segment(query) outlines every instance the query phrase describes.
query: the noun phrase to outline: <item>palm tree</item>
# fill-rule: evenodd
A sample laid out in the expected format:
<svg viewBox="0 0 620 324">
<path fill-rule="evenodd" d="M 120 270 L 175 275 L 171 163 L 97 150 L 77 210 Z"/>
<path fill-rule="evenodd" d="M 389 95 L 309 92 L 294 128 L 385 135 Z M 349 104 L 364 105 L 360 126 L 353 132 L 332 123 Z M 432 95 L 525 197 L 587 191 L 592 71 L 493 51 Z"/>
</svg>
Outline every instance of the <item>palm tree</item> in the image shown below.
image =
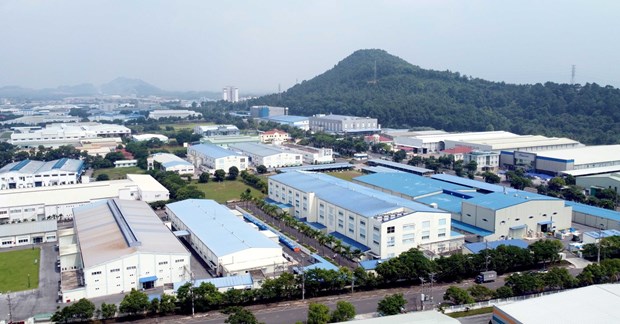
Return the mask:
<svg viewBox="0 0 620 324">
<path fill-rule="evenodd" d="M 343 250 L 341 254 L 345 257 L 351 259 L 351 247 L 349 245 L 345 245 L 344 247 L 343 245 Z"/>
<path fill-rule="evenodd" d="M 318 237 L 317 239 L 319 243 L 322 247 L 322 254 L 325 255 L 325 245 L 327 242 L 327 236 L 321 233 Z"/>
</svg>

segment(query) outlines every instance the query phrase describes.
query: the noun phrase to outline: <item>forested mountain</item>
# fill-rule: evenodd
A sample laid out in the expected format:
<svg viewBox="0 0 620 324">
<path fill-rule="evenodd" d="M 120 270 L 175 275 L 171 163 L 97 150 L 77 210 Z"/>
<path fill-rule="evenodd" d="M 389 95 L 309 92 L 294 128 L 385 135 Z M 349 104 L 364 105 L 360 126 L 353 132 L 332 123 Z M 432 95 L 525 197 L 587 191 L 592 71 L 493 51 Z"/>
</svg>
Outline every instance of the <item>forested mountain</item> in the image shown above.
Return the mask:
<svg viewBox="0 0 620 324">
<path fill-rule="evenodd" d="M 262 104 L 288 106 L 291 114 L 310 116 L 317 113 L 345 114 L 376 117 L 383 127 L 408 127 L 427 126 L 448 131 L 467 131 L 506 130 L 521 134 L 535 134 L 570 137 L 588 144 L 620 143 L 620 90 L 611 86 L 603 87 L 596 84 L 573 85 L 548 82 L 544 84 L 520 85 L 492 82 L 463 75 L 456 72 L 427 70 L 411 64 L 382 50 L 358 50 L 326 72 L 310 80 L 296 85 L 280 95 L 275 94 L 252 100 L 251 105 Z M 373 74 L 376 61 L 376 80 Z"/>
</svg>

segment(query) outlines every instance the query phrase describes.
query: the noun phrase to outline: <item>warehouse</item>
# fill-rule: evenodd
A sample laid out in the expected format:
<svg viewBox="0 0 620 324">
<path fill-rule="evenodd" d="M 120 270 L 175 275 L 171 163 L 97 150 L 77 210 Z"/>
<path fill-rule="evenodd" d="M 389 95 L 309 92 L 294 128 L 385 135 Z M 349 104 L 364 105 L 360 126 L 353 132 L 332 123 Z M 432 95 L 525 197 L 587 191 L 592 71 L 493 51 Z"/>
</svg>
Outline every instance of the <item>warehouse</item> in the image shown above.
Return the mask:
<svg viewBox="0 0 620 324">
<path fill-rule="evenodd" d="M 131 135 L 131 130 L 125 126 L 110 124 L 88 123 L 75 123 L 71 124 L 51 124 L 42 130 L 40 127 L 20 128 L 16 128 L 16 132 L 11 134 L 10 143 L 21 147 L 32 147 L 36 148 L 40 145 L 47 147 L 57 147 L 63 145 L 69 145 L 78 146 L 81 140 L 106 137 L 125 137 Z"/>
<path fill-rule="evenodd" d="M 10 163 L 0 169 L 0 190 L 8 189 L 42 187 L 74 184 L 79 183 L 82 174 L 84 170 L 84 162 L 80 160 L 65 158 L 46 162 L 42 161 L 26 160 Z"/>
<path fill-rule="evenodd" d="M 434 174 L 434 170 L 413 166 L 409 165 L 392 161 L 379 159 L 372 159 L 365 162 L 370 166 L 381 166 L 392 169 L 396 170 L 415 174 L 420 175 L 429 175 Z"/>
<path fill-rule="evenodd" d="M 269 122 L 274 122 L 283 125 L 287 125 L 298 128 L 305 131 L 309 131 L 309 117 L 300 116 L 284 115 L 279 115 L 277 116 L 262 117 L 261 120 Z"/>
<path fill-rule="evenodd" d="M 162 109 L 158 110 L 153 110 L 149 112 L 148 118 L 150 119 L 173 118 L 179 118 L 183 119 L 191 117 L 201 117 L 202 114 L 194 111 L 188 110 L 167 110 Z"/>
<path fill-rule="evenodd" d="M 539 238 L 545 232 L 570 228 L 571 224 L 571 207 L 566 207 L 564 200 L 527 192 L 522 191 L 518 192 L 497 192 L 483 195 L 462 201 L 461 217 L 455 219 L 462 222 L 494 233 L 486 238 L 491 241 L 502 239 L 523 238 Z"/>
<path fill-rule="evenodd" d="M 199 144 L 188 147 L 188 158 L 193 164 L 197 168 L 204 172 L 208 172 L 212 174 L 217 170 L 220 169 L 228 172 L 229 168 L 233 167 L 237 167 L 239 171 L 246 170 L 249 166 L 248 157 L 235 151 L 226 149 L 216 145 L 206 144 Z"/>
<path fill-rule="evenodd" d="M 614 284 L 602 284 L 589 286 L 565 291 L 540 297 L 519 301 L 503 305 L 494 305 L 491 323 L 496 324 L 505 324 L 509 323 L 520 324 L 559 323 L 620 323 L 620 308 L 616 306 L 620 305 L 620 285 Z"/>
<path fill-rule="evenodd" d="M 334 134 L 354 134 L 375 133 L 380 132 L 381 127 L 376 118 L 351 116 L 328 114 L 330 115 L 320 114 L 309 117 L 309 127 L 312 132 L 322 132 Z"/>
<path fill-rule="evenodd" d="M 620 188 L 620 173 L 613 173 L 609 174 L 603 174 L 578 177 L 576 177 L 576 185 L 584 188 L 589 191 L 591 195 L 595 195 L 596 191 L 604 189 L 610 189 L 618 193 L 619 193 L 618 189 Z"/>
<path fill-rule="evenodd" d="M 117 198 L 129 200 L 140 200 L 151 202 L 169 199 L 169 191 L 149 175 L 136 175 L 128 174 L 126 179 L 122 180 L 102 181 L 69 185 L 40 188 L 29 188 L 0 191 L 0 222 L 8 222 L 27 219 L 43 220 L 48 217 L 69 218 L 73 216 L 73 208 L 104 199 Z"/>
<path fill-rule="evenodd" d="M 426 177 L 408 173 L 375 173 L 375 174 L 360 176 L 353 179 L 354 182 L 391 195 L 411 200 L 414 200 L 447 192 L 464 193 L 475 192 L 474 189 L 459 185 L 444 182 Z"/>
<path fill-rule="evenodd" d="M 620 166 L 620 145 L 601 145 L 599 146 L 589 146 L 558 150 L 527 152 L 520 150 L 515 150 L 514 152 L 506 151 L 501 152 L 500 162 L 503 167 L 510 168 L 521 167 L 527 170 L 536 170 L 537 172 L 555 175 L 565 171 L 617 166 Z"/>
<path fill-rule="evenodd" d="M 160 169 L 164 171 L 170 172 L 174 172 L 183 175 L 188 174 L 193 175 L 195 170 L 193 164 L 173 154 L 167 153 L 154 153 L 147 161 L 149 170 L 153 169 L 153 163 L 152 165 L 151 160 L 160 164 Z"/>
<path fill-rule="evenodd" d="M 194 127 L 194 133 L 203 136 L 236 136 L 240 135 L 240 130 L 234 125 L 200 125 Z"/>
<path fill-rule="evenodd" d="M 473 150 L 486 151 L 493 151 L 498 152 L 504 150 L 508 151 L 515 150 L 527 152 L 538 151 L 557 150 L 581 147 L 584 145 L 572 139 L 564 138 L 547 137 L 539 135 L 517 135 L 513 137 L 487 138 L 478 138 L 448 139 L 444 140 L 445 150 L 459 146 L 471 147 Z"/>
<path fill-rule="evenodd" d="M 293 144 L 285 144 L 281 147 L 286 150 L 290 150 L 292 152 L 301 154 L 303 159 L 303 163 L 308 164 L 323 164 L 334 163 L 333 149 L 329 148 L 318 148 Z"/>
<path fill-rule="evenodd" d="M 565 205 L 572 208 L 572 221 L 575 223 L 587 225 L 596 228 L 611 229 L 620 230 L 620 212 L 616 211 L 569 201 L 565 201 Z"/>
<path fill-rule="evenodd" d="M 159 134 L 140 134 L 138 135 L 132 135 L 132 141 L 142 142 L 143 141 L 155 140 L 155 139 L 160 141 L 164 143 L 167 143 L 169 139 L 167 136 Z"/>
<path fill-rule="evenodd" d="M 258 136 L 241 135 L 237 136 L 228 135 L 226 136 L 215 136 L 205 137 L 201 138 L 200 142 L 204 144 L 210 144 L 219 146 L 227 149 L 230 145 L 241 143 L 260 143 L 260 137 Z"/>
<path fill-rule="evenodd" d="M 458 141 L 463 140 L 486 139 L 513 138 L 518 137 L 518 135 L 503 131 L 474 132 L 458 133 L 448 133 L 444 131 L 421 131 L 419 132 L 403 132 L 387 133 L 395 136 L 394 141 L 395 145 L 413 148 L 416 153 L 435 153 L 443 150 L 453 148 L 445 146 L 445 141 L 449 140 Z M 455 145 L 458 146 L 466 146 L 464 145 Z"/>
<path fill-rule="evenodd" d="M 303 159 L 301 154 L 288 151 L 271 145 L 248 143 L 240 143 L 229 145 L 230 149 L 237 151 L 249 157 L 249 161 L 255 166 L 263 165 L 269 169 L 294 166 L 298 166 L 302 165 Z"/>
<path fill-rule="evenodd" d="M 42 220 L 40 221 L 32 221 L 17 223 L 0 224 L 0 248 L 7 248 L 24 245 L 44 243 L 57 241 L 57 220 Z"/>
<path fill-rule="evenodd" d="M 91 298 L 128 292 L 132 289 L 148 289 L 190 279 L 190 253 L 160 220 L 146 202 L 112 199 L 89 204 L 75 209 L 75 226 L 73 235 L 64 230 L 60 241 L 61 293 L 63 302 L 75 301 L 81 298 Z"/>
<path fill-rule="evenodd" d="M 299 171 L 274 175 L 269 178 L 269 198 L 279 203 L 287 203 L 293 206 L 293 216 L 326 226 L 324 230 L 353 248 L 368 252 L 376 258 L 394 257 L 407 250 L 418 247 L 433 253 L 441 253 L 460 248 L 463 242 L 463 236 L 450 232 L 450 214 L 446 212 L 353 183 L 323 174 Z"/>
<path fill-rule="evenodd" d="M 234 214 L 226 207 L 212 200 L 189 199 L 166 205 L 166 211 L 175 230 L 180 231 L 186 231 L 188 235 L 187 240 L 208 266 L 212 268 L 218 276 L 233 276 L 245 274 L 252 270 L 262 271 L 264 275 L 269 276 L 288 265 L 287 260 L 283 256 L 282 248 L 276 243 L 255 229 Z"/>
</svg>

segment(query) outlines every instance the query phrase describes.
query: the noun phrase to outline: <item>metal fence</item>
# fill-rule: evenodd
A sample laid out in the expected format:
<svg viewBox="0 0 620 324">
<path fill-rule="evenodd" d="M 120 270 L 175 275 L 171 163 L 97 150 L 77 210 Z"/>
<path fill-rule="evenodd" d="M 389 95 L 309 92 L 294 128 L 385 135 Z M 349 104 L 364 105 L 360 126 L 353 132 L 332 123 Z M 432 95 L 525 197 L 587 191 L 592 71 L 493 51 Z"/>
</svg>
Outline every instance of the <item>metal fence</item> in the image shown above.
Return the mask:
<svg viewBox="0 0 620 324">
<path fill-rule="evenodd" d="M 521 296 L 517 296 L 508 298 L 500 299 L 494 299 L 486 301 L 478 302 L 473 304 L 469 304 L 449 306 L 442 308 L 443 313 L 451 313 L 471 310 L 483 308 L 490 307 L 497 305 L 503 305 L 532 298 L 535 298 L 562 292 L 567 290 L 556 290 L 554 291 L 549 291 L 540 293 Z"/>
</svg>

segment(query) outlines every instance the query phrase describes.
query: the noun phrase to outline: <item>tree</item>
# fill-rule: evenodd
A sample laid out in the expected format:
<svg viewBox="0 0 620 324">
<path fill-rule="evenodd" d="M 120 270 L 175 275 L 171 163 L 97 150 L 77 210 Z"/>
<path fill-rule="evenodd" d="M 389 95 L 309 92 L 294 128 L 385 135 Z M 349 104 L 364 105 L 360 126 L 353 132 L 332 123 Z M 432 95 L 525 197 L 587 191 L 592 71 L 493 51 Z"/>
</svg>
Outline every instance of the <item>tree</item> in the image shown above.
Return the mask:
<svg viewBox="0 0 620 324">
<path fill-rule="evenodd" d="M 550 190 L 558 192 L 561 191 L 564 186 L 566 186 L 566 183 L 564 179 L 560 177 L 554 177 L 548 181 L 548 186 Z"/>
<path fill-rule="evenodd" d="M 239 174 L 239 170 L 236 166 L 232 166 L 229 168 L 228 175 L 228 179 L 231 180 L 236 180 Z"/>
<path fill-rule="evenodd" d="M 466 166 L 466 168 L 468 171 L 473 173 L 474 172 L 477 170 L 478 166 L 477 162 L 475 160 L 471 160 Z"/>
<path fill-rule="evenodd" d="M 179 189 L 175 192 L 174 197 L 176 200 L 197 199 L 201 199 L 205 197 L 205 194 L 194 186 L 189 185 L 191 186 L 186 186 Z"/>
<path fill-rule="evenodd" d="M 505 284 L 511 288 L 515 295 L 521 295 L 540 292 L 545 288 L 545 284 L 540 275 L 536 273 L 525 273 L 521 274 L 513 274 L 507 278 Z"/>
<path fill-rule="evenodd" d="M 562 243 L 560 241 L 547 239 L 548 240 L 541 240 L 534 243 L 529 246 L 529 249 L 533 252 L 534 258 L 536 262 L 543 262 L 544 265 L 548 262 L 552 263 L 560 260 L 559 252 L 562 251 L 563 247 Z"/>
<path fill-rule="evenodd" d="M 107 319 L 111 318 L 115 316 L 117 311 L 117 307 L 116 304 L 107 304 L 103 302 L 100 307 L 101 315 L 102 319 Z"/>
<path fill-rule="evenodd" d="M 456 305 L 471 304 L 475 302 L 474 298 L 469 295 L 467 291 L 461 288 L 454 286 L 450 286 L 444 294 L 443 298 L 445 301 L 449 301 Z"/>
<path fill-rule="evenodd" d="M 496 174 L 492 172 L 488 171 L 487 171 L 482 174 L 482 175 L 485 181 L 485 182 L 495 184 L 500 182 L 501 180 L 501 178 Z"/>
<path fill-rule="evenodd" d="M 126 294 L 120 304 L 119 308 L 120 312 L 125 313 L 132 315 L 135 315 L 139 313 L 143 313 L 149 306 L 148 296 L 144 293 L 136 290 L 133 287 L 131 291 L 127 296 Z"/>
<path fill-rule="evenodd" d="M 377 309 L 378 312 L 383 315 L 395 315 L 403 312 L 405 306 L 407 302 L 404 297 L 402 293 L 396 293 L 398 294 L 389 295 L 379 301 Z"/>
<path fill-rule="evenodd" d="M 226 176 L 226 172 L 224 170 L 220 169 L 219 169 L 215 171 L 214 176 L 215 180 L 219 182 L 220 182 L 224 181 Z"/>
<path fill-rule="evenodd" d="M 477 284 L 473 286 L 468 288 L 467 291 L 475 300 L 476 301 L 480 301 L 492 299 L 494 295 L 494 291 L 482 285 Z"/>
<path fill-rule="evenodd" d="M 330 309 L 326 305 L 318 303 L 311 303 L 309 306 L 307 324 L 324 324 L 329 323 L 330 319 Z"/>
<path fill-rule="evenodd" d="M 354 318 L 356 314 L 356 310 L 353 304 L 349 302 L 345 301 L 338 301 L 336 305 L 336 309 L 332 312 L 330 322 L 333 323 L 348 321 Z"/>
<path fill-rule="evenodd" d="M 513 297 L 514 295 L 512 288 L 508 286 L 502 286 L 497 289 L 495 293 L 495 297 L 503 299 Z"/>
<path fill-rule="evenodd" d="M 175 302 L 176 304 L 176 297 L 172 295 L 164 294 L 162 294 L 159 309 L 160 313 L 165 314 L 170 314 L 174 312 L 176 307 Z"/>
<path fill-rule="evenodd" d="M 546 286 L 550 289 L 564 289 L 573 287 L 577 283 L 575 278 L 570 274 L 566 268 L 554 267 L 544 274 L 543 279 Z"/>
<path fill-rule="evenodd" d="M 260 324 L 252 312 L 246 309 L 241 307 L 236 306 L 234 307 L 229 307 L 225 312 L 230 315 L 228 317 L 225 321 L 225 323 L 236 324 Z"/>
<path fill-rule="evenodd" d="M 396 152 L 395 152 L 393 156 L 393 161 L 397 162 L 401 162 L 402 160 L 406 158 L 406 152 L 404 150 L 400 150 Z"/>
<path fill-rule="evenodd" d="M 73 313 L 74 317 L 84 321 L 91 319 L 93 317 L 96 307 L 92 302 L 84 298 L 83 298 L 71 306 L 73 309 Z"/>
<path fill-rule="evenodd" d="M 266 166 L 262 165 L 260 165 L 256 167 L 257 173 L 262 174 L 267 173 L 268 170 L 267 170 Z"/>
<path fill-rule="evenodd" d="M 207 172 L 202 172 L 199 177 L 199 183 L 207 183 L 209 182 L 210 174 Z"/>
<path fill-rule="evenodd" d="M 101 174 L 100 174 L 96 177 L 96 181 L 106 181 L 110 180 L 109 175 L 104 173 Z"/>
<path fill-rule="evenodd" d="M 153 298 L 150 303 L 148 307 L 150 313 L 155 314 L 157 314 L 159 311 L 160 307 L 160 303 L 159 298 Z"/>
</svg>

